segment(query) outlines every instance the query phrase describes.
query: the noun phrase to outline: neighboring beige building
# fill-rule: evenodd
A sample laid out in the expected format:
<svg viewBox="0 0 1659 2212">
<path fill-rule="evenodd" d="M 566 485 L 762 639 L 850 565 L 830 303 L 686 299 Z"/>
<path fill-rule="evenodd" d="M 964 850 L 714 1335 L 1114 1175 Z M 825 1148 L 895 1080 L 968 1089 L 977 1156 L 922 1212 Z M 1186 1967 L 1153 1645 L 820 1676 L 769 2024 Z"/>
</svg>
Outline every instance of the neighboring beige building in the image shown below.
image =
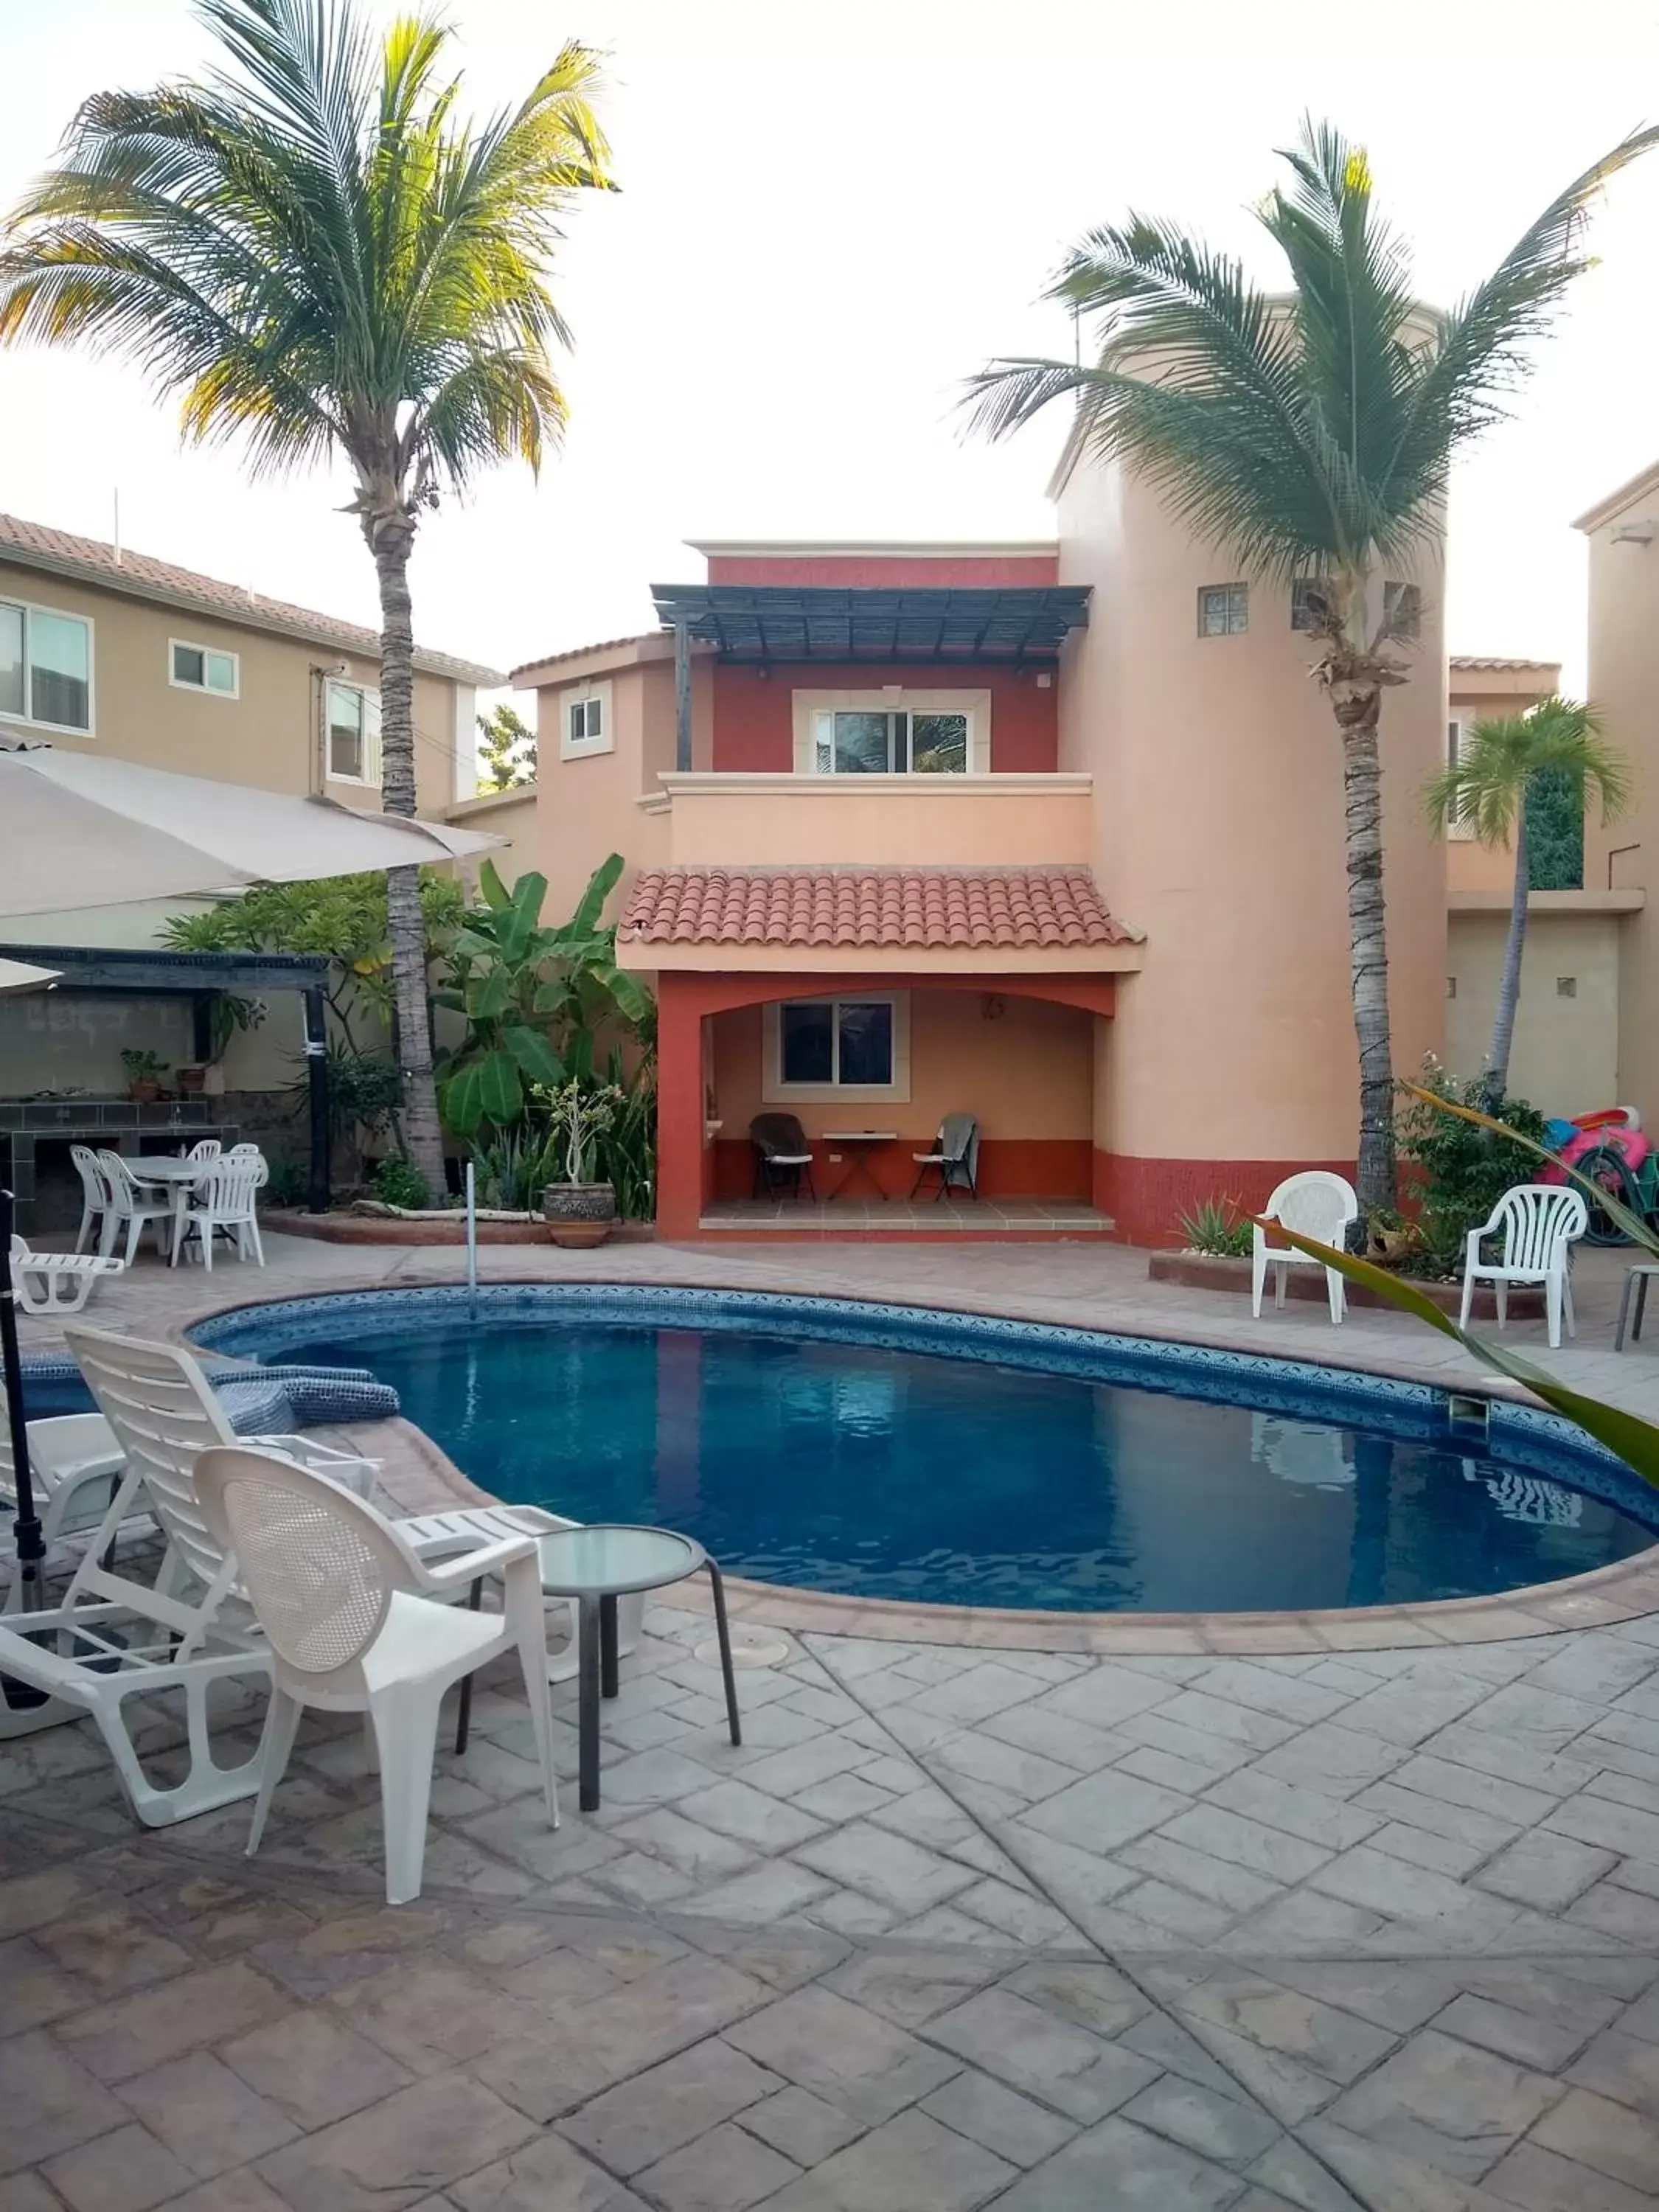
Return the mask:
<svg viewBox="0 0 1659 2212">
<path fill-rule="evenodd" d="M 1585 888 L 1531 893 L 1516 1024 L 1510 1066 L 1510 1088 L 1549 1113 L 1569 1115 L 1616 1103 L 1620 1091 L 1619 988 L 1621 917 L 1629 899 L 1598 885 L 1588 857 L 1592 829 L 1588 827 Z M 1448 908 L 1446 1061 L 1466 1079 L 1479 1073 L 1488 1050 L 1510 916 L 1513 880 L 1512 852 L 1481 845 L 1466 830 L 1453 830 L 1446 845 Z M 1559 664 L 1518 658 L 1453 656 L 1449 664 L 1448 757 L 1454 758 L 1461 736 L 1474 722 L 1525 711 L 1559 688 Z"/>
<path fill-rule="evenodd" d="M 172 771 L 284 792 L 321 792 L 342 805 L 377 811 L 381 804 L 377 636 L 373 631 L 115 546 L 0 514 L 0 743 L 32 739 Z M 171 1066 L 194 1055 L 189 1004 L 180 996 L 140 1000 L 58 993 L 0 1000 L 0 1096 L 20 1097 L 46 1088 L 123 1089 L 118 1052 L 128 1046 L 157 1050 Z M 505 681 L 493 668 L 416 647 L 415 696 L 416 799 L 421 812 L 441 819 L 476 792 L 476 694 Z M 179 899 L 149 907 L 67 909 L 8 924 L 2 934 L 14 943 L 135 948 L 154 942 L 161 921 L 198 902 Z M 276 1005 L 264 1027 L 233 1040 L 224 1063 L 231 1091 L 272 1091 L 295 1080 L 298 1001 Z M 96 850 L 85 857 L 95 889 Z"/>
<path fill-rule="evenodd" d="M 156 768 L 283 791 L 323 791 L 343 805 L 380 806 L 378 638 L 374 632 L 132 551 L 0 514 L 0 732 L 143 763 Z M 422 811 L 440 816 L 476 790 L 476 693 L 504 680 L 490 668 L 416 647 L 415 708 L 417 801 Z"/>
</svg>

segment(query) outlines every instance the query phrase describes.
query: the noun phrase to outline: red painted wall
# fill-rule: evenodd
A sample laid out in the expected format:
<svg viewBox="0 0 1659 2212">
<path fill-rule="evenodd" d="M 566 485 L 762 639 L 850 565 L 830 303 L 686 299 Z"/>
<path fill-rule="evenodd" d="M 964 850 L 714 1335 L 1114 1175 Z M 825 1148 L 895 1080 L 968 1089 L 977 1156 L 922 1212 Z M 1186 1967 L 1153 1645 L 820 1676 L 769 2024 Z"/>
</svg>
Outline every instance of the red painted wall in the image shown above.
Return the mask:
<svg viewBox="0 0 1659 2212">
<path fill-rule="evenodd" d="M 969 665 L 814 663 L 774 665 L 764 681 L 754 666 L 721 661 L 712 668 L 714 710 L 713 767 L 716 771 L 789 773 L 793 768 L 793 690 L 872 690 L 890 683 L 922 691 L 954 688 L 991 692 L 991 763 L 994 773 L 1054 772 L 1058 764 L 1058 671 L 1048 670 L 1050 686 L 1039 689 L 1036 672 Z"/>
<path fill-rule="evenodd" d="M 1257 1210 L 1280 1181 L 1304 1169 L 1321 1168 L 1352 1179 L 1354 1161 L 1260 1160 L 1156 1158 L 1115 1155 L 1096 1150 L 1093 1156 L 1092 1204 L 1112 1218 L 1118 1238 L 1133 1245 L 1170 1249 L 1184 1244 L 1179 1218 L 1208 1199 L 1231 1200 L 1245 1214 Z"/>
<path fill-rule="evenodd" d="M 708 556 L 708 580 L 710 584 L 789 585 L 848 588 L 871 586 L 1042 586 L 1058 582 L 1058 554 L 1018 555 L 970 555 L 887 554 L 854 556 L 811 553 Z"/>
</svg>

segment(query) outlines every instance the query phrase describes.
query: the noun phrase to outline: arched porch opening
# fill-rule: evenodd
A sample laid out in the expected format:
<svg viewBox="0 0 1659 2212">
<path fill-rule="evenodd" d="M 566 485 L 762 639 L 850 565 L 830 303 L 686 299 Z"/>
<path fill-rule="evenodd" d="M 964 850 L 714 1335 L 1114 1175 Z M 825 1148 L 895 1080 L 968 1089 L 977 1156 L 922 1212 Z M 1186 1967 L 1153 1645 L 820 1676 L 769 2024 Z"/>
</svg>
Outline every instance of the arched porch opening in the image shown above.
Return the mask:
<svg viewBox="0 0 1659 2212">
<path fill-rule="evenodd" d="M 853 1164 L 828 1132 L 880 1128 L 893 1140 L 862 1154 L 857 1187 L 896 1201 L 907 1198 L 915 1172 L 910 1155 L 929 1146 L 945 1112 L 973 1112 L 981 1121 L 981 1192 L 986 1201 L 1024 1222 L 1006 1234 L 1105 1232 L 1109 1225 L 1092 1212 L 1094 1073 L 1099 1024 L 1115 1012 L 1115 977 L 1078 973 L 878 974 L 669 971 L 659 975 L 659 1229 L 664 1237 L 684 1238 L 761 1224 L 738 1218 L 752 1185 L 749 1121 L 759 1111 L 793 1111 L 808 1135 L 820 1200 L 848 1183 Z M 881 1092 L 792 1087 L 781 1082 L 777 1039 L 780 1008 L 792 1002 L 829 1000 L 893 1002 L 896 1082 Z M 915 1234 L 952 1227 L 948 1212 L 916 1223 L 875 1205 L 836 1212 L 832 1203 L 814 1215 L 783 1210 L 775 1233 Z M 1046 1218 L 1057 1206 L 1072 1226 L 1066 1231 Z M 975 1228 L 998 1234 L 997 1221 L 975 1218 Z"/>
</svg>

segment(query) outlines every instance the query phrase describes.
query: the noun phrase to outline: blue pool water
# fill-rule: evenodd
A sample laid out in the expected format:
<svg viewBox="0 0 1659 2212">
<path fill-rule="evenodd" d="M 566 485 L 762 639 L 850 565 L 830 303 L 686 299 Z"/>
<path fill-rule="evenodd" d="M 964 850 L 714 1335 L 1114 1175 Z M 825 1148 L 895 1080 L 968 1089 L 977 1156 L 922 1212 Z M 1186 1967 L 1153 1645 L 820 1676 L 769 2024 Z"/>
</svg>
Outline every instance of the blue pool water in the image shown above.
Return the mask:
<svg viewBox="0 0 1659 2212">
<path fill-rule="evenodd" d="M 1304 1366 L 1052 1331 L 902 1316 L 890 1325 L 813 1302 L 486 1292 L 473 1320 L 459 1294 L 381 1293 L 250 1310 L 204 1326 L 198 1336 L 227 1352 L 368 1367 L 401 1393 L 404 1411 L 485 1489 L 579 1518 L 663 1523 L 696 1536 L 729 1571 L 784 1584 L 915 1601 L 1107 1611 L 1258 1610 L 1402 1603 L 1499 1591 L 1603 1566 L 1655 1541 L 1641 1486 L 1519 1425 L 1499 1446 L 1449 1431 L 1444 1400 L 1423 1388 L 1336 1377 Z"/>
</svg>

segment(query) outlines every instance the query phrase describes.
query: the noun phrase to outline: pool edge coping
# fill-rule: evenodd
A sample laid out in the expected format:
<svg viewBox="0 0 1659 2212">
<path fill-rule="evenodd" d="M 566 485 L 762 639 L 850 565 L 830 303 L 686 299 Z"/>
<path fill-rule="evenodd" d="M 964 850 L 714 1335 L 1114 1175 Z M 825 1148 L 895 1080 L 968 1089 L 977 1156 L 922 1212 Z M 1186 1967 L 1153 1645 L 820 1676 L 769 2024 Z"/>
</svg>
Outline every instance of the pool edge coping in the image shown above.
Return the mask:
<svg viewBox="0 0 1659 2212">
<path fill-rule="evenodd" d="M 1620 1562 L 1557 1581 L 1489 1595 L 1394 1607 L 1203 1614 L 1055 1613 L 1033 1609 L 953 1607 L 814 1592 L 728 1576 L 725 1583 L 733 1617 L 790 1632 L 997 1650 L 1113 1656 L 1303 1656 L 1376 1650 L 1443 1648 L 1531 1638 L 1607 1626 L 1659 1613 L 1659 1541 Z M 758 1291 L 748 1285 L 653 1279 L 648 1282 L 493 1277 L 487 1288 L 727 1291 L 744 1297 L 798 1297 L 830 1305 L 895 1306 L 921 1316 L 1000 1319 L 1048 1329 L 1073 1327 L 983 1302 L 950 1304 L 839 1292 Z M 1451 1386 L 1385 1364 L 1264 1352 L 1242 1355 L 1283 1366 L 1305 1365 L 1336 1374 L 1385 1380 L 1550 1413 L 1529 1391 L 1503 1378 L 1466 1378 Z M 465 1283 L 397 1283 L 378 1277 L 308 1292 L 236 1297 L 169 1319 L 163 1336 L 193 1350 L 189 1333 L 206 1322 L 264 1307 L 370 1292 L 402 1296 L 465 1288 Z M 399 1416 L 398 1425 L 417 1444 L 427 1474 L 448 1486 L 459 1502 L 496 1501 L 464 1474 L 426 1433 Z M 1137 1328 L 1137 1334 L 1164 1343 L 1231 1354 L 1237 1346 L 1153 1325 Z M 676 1586 L 675 1601 L 702 1612 L 708 1603 L 700 1583 Z M 1097 1336 L 1118 1333 L 1078 1324 L 1075 1333 Z"/>
</svg>

